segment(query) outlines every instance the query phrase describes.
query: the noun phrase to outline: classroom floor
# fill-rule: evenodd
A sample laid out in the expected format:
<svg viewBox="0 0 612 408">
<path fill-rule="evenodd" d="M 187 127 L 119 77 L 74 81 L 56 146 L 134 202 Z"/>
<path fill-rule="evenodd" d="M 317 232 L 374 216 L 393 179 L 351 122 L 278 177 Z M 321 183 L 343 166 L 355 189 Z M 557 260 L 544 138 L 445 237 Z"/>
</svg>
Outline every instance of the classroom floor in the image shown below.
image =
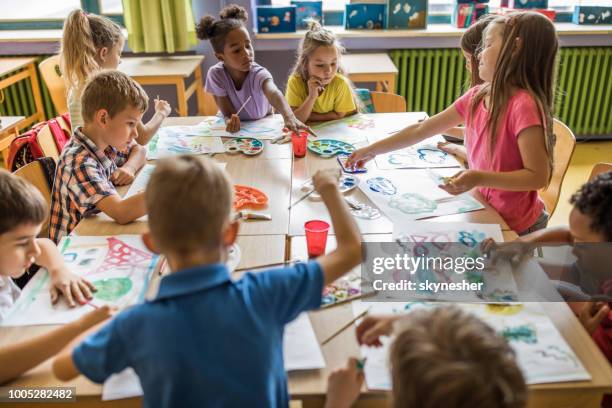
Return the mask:
<svg viewBox="0 0 612 408">
<path fill-rule="evenodd" d="M 550 226 L 566 225 L 568 222 L 569 214 L 572 208 L 569 202 L 571 195 L 587 180 L 592 169 L 595 164 L 601 162 L 612 162 L 612 141 L 579 141 L 576 145 L 570 165 L 562 185 L 561 193 L 558 205 L 548 224 Z"/>
</svg>

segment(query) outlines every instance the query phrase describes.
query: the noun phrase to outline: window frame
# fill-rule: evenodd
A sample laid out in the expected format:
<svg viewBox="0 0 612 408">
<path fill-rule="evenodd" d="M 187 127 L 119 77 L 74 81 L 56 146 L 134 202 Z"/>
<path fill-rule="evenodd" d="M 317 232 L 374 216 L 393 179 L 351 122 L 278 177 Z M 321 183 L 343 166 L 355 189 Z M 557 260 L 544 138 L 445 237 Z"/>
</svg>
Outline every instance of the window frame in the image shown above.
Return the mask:
<svg viewBox="0 0 612 408">
<path fill-rule="evenodd" d="M 0 30 L 15 30 L 62 29 L 63 27 L 64 19 L 52 19 L 30 20 L 0 20 Z M 86 12 L 96 14 L 103 15 L 118 24 L 123 28 L 125 26 L 123 14 L 101 14 L 102 6 L 101 8 L 100 0 L 80 0 L 81 9 Z"/>
</svg>

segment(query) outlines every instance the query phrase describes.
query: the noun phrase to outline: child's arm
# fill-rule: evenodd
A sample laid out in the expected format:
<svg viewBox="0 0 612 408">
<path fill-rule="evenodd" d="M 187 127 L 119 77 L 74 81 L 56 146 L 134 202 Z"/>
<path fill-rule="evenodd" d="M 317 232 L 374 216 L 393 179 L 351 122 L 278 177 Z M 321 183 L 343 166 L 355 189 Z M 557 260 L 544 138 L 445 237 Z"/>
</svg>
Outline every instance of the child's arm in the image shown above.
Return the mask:
<svg viewBox="0 0 612 408">
<path fill-rule="evenodd" d="M 116 186 L 126 185 L 132 183 L 138 170 L 140 170 L 144 165 L 146 161 L 146 149 L 142 146 L 140 144 L 134 143 L 130 149 L 128 160 L 112 174 L 110 179 Z"/>
<path fill-rule="evenodd" d="M 110 195 L 100 200 L 96 205 L 97 208 L 113 219 L 119 224 L 123 225 L 133 221 L 143 216 L 147 213 L 144 197 L 144 193 L 141 192 L 126 199 L 122 199 L 116 194 Z"/>
<path fill-rule="evenodd" d="M 95 286 L 87 280 L 79 276 L 73 274 L 67 269 L 62 256 L 56 245 L 50 239 L 44 238 L 38 238 L 37 243 L 40 248 L 40 255 L 35 259 L 35 263 L 40 266 L 45 268 L 49 272 L 51 283 L 51 301 L 53 305 L 58 302 L 60 294 L 63 294 L 69 306 L 75 307 L 74 297 L 79 304 L 85 304 L 87 300 L 92 298 L 92 291 L 96 290 Z"/>
<path fill-rule="evenodd" d="M 330 253 L 322 256 L 317 259 L 320 265 L 324 275 L 324 284 L 326 285 L 334 281 L 349 271 L 354 267 L 360 264 L 362 258 L 361 247 L 361 237 L 357 226 L 344 201 L 343 197 L 337 188 L 338 170 L 334 170 L 318 171 L 313 178 L 313 182 L 316 189 L 319 193 L 330 214 L 331 219 L 336 236 L 337 244 L 337 248 Z"/>
<path fill-rule="evenodd" d="M 317 78 L 311 77 L 307 82 L 308 91 L 308 95 L 302 104 L 298 107 L 292 108 L 295 115 L 300 121 L 304 123 L 310 120 L 312 121 L 319 120 L 328 120 L 330 119 L 311 118 L 312 112 L 313 107 L 319 95 L 323 90 L 323 87 L 320 82 Z M 338 119 L 335 116 L 334 119 Z"/>
<path fill-rule="evenodd" d="M 360 391 L 365 378 L 364 376 L 363 369 L 356 358 L 349 358 L 346 367 L 334 370 L 328 378 L 328 384 L 325 408 L 348 408 L 352 406 L 359 397 Z"/>
<path fill-rule="evenodd" d="M 221 96 L 213 95 L 216 104 L 219 109 L 223 115 L 225 119 L 226 123 L 226 131 L 232 133 L 238 132 L 240 129 L 240 119 L 236 114 L 236 110 L 228 96 Z"/>
<path fill-rule="evenodd" d="M 549 174 L 548 159 L 544 139 L 544 132 L 542 126 L 532 126 L 519 133 L 518 140 L 518 145 L 523 163 L 523 169 L 512 171 L 503 172 L 468 170 L 463 171 L 453 176 L 451 183 L 442 186 L 443 189 L 452 194 L 460 194 L 477 186 L 486 187 L 510 191 L 534 191 L 547 186 Z"/>
<path fill-rule="evenodd" d="M 155 113 L 146 125 L 139 121 L 137 127 L 138 135 L 137 142 L 142 146 L 146 145 L 157 132 L 165 119 L 171 114 L 171 106 L 166 100 L 155 99 Z"/>
<path fill-rule="evenodd" d="M 568 226 L 559 226 L 555 227 L 550 227 L 540 230 L 534 232 L 518 238 L 521 242 L 536 243 L 543 243 L 548 242 L 559 243 L 563 242 L 572 243 L 573 239 Z"/>
<path fill-rule="evenodd" d="M 443 136 L 444 135 L 452 137 L 459 139 L 464 140 L 464 133 L 465 129 L 462 127 L 453 127 L 443 132 Z"/>
<path fill-rule="evenodd" d="M 395 134 L 366 147 L 359 149 L 352 154 L 347 161 L 347 166 L 362 166 L 377 155 L 403 148 L 414 144 L 444 131 L 463 122 L 464 118 L 459 113 L 453 105 L 443 111 L 426 120 L 409 126 Z"/>
<path fill-rule="evenodd" d="M 56 354 L 73 339 L 86 330 L 111 316 L 111 309 L 107 306 L 105 306 L 88 313 L 78 320 L 67 324 L 41 335 L 0 349 L 0 384 L 4 383 L 18 376 Z"/>
<path fill-rule="evenodd" d="M 439 149 L 450 154 L 451 154 L 463 162 L 464 164 L 467 163 L 467 152 L 465 147 L 461 145 L 449 142 L 439 142 L 437 146 Z"/>
<path fill-rule="evenodd" d="M 272 79 L 266 79 L 262 85 L 264 93 L 273 108 L 282 115 L 287 129 L 293 132 L 299 132 L 300 130 L 304 130 L 312 132 L 308 126 L 304 125 L 301 121 L 297 119 L 294 113 L 291 109 L 284 96 L 277 87 Z"/>
</svg>

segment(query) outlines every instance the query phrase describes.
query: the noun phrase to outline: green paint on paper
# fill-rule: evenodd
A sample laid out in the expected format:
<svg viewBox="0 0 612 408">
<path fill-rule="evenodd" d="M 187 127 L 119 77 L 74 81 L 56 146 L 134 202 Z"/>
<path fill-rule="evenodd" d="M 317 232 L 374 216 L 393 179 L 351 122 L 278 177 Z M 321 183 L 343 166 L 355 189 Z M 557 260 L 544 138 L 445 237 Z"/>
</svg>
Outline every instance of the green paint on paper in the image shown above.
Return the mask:
<svg viewBox="0 0 612 408">
<path fill-rule="evenodd" d="M 523 325 L 519 326 L 511 327 L 506 327 L 502 330 L 501 335 L 509 341 L 522 342 L 528 344 L 534 344 L 538 342 L 534 326 L 529 325 Z"/>
<path fill-rule="evenodd" d="M 131 279 L 127 278 L 108 278 L 106 279 L 99 280 L 92 282 L 98 290 L 94 294 L 94 298 L 111 302 L 115 302 L 130 291 L 133 285 Z"/>
</svg>

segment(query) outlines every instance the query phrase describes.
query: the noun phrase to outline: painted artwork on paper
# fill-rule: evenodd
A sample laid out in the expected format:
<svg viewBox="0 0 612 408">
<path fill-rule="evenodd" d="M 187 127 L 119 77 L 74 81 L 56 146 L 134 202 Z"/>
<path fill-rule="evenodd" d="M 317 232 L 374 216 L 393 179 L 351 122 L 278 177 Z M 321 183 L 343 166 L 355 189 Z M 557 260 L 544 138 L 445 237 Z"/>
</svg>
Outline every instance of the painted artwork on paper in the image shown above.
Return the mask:
<svg viewBox="0 0 612 408">
<path fill-rule="evenodd" d="M 219 137 L 213 137 L 210 133 L 209 127 L 204 125 L 196 126 L 176 126 L 162 127 L 151 140 L 147 145 L 147 158 L 153 160 L 175 155 L 188 154 L 198 155 L 203 154 L 223 153 L 225 150 L 222 142 Z"/>
<path fill-rule="evenodd" d="M 360 188 L 377 207 L 394 223 L 398 223 L 408 220 L 415 220 L 453 214 L 460 214 L 485 208 L 484 206 L 468 193 L 454 196 L 439 188 L 437 184 L 429 177 L 425 171 L 394 172 L 380 171 L 370 171 L 361 177 Z"/>
<path fill-rule="evenodd" d="M 85 277 L 97 287 L 91 304 L 71 309 L 63 301 L 55 305 L 51 304 L 49 292 L 50 281 L 48 271 L 40 270 L 28 283 L 3 324 L 9 326 L 21 325 L 62 324 L 75 320 L 96 306 L 107 304 L 120 308 L 126 307 L 143 301 L 151 276 L 160 258 L 146 249 L 139 235 L 121 235 L 119 236 L 71 236 L 63 238 L 60 244 L 65 263 L 72 273 Z"/>
<path fill-rule="evenodd" d="M 226 128 L 225 119 L 218 117 L 211 126 L 211 133 L 213 136 L 224 137 L 233 137 L 254 138 L 262 140 L 271 140 L 283 134 L 283 130 L 285 125 L 282 117 L 280 114 L 270 115 L 258 120 L 250 121 L 241 121 L 240 131 L 234 133 L 230 133 L 225 130 Z"/>
<path fill-rule="evenodd" d="M 502 315 L 487 304 L 463 303 L 454 305 L 472 313 L 495 329 L 497 333 L 506 338 L 516 353 L 518 363 L 528 384 L 589 380 L 590 376 L 576 355 L 566 342 L 553 323 L 537 303 L 500 305 L 501 309 L 506 309 Z M 362 356 L 368 359 L 364 369 L 368 388 L 374 390 L 391 390 L 391 384 L 388 365 L 388 353 L 392 338 L 382 337 L 383 348 L 360 347 Z M 409 313 L 413 311 L 441 306 L 443 303 L 423 302 L 402 303 L 398 302 L 370 302 L 357 300 L 352 303 L 354 316 L 358 315 L 370 307 L 370 313 L 376 315 Z"/>
</svg>

